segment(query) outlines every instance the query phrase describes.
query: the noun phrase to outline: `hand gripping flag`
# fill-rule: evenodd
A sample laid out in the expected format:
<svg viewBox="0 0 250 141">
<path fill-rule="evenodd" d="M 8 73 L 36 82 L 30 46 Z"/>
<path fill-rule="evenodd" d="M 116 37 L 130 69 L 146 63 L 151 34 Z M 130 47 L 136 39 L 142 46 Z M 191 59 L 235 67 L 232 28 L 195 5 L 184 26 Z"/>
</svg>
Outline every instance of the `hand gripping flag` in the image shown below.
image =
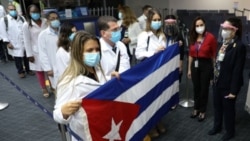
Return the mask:
<svg viewBox="0 0 250 141">
<path fill-rule="evenodd" d="M 109 80 L 106 84 L 99 88 L 83 99 L 82 105 L 87 115 L 89 130 L 93 141 L 141 141 L 149 131 L 169 110 L 172 106 L 178 103 L 179 99 L 179 48 L 177 44 L 174 44 L 163 51 L 149 58 L 120 75 L 120 80 L 116 79 Z"/>
</svg>

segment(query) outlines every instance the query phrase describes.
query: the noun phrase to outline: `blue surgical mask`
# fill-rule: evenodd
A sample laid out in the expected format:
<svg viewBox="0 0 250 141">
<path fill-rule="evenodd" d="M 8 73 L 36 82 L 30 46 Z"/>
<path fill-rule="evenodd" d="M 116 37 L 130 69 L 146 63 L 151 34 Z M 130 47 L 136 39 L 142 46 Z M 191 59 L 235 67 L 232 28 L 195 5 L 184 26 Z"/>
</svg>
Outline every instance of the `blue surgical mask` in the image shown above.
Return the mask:
<svg viewBox="0 0 250 141">
<path fill-rule="evenodd" d="M 11 10 L 9 13 L 10 16 L 15 17 L 17 16 L 17 11 L 15 10 Z"/>
<path fill-rule="evenodd" d="M 95 52 L 97 53 L 84 53 L 84 61 L 83 59 L 85 65 L 92 67 L 96 66 L 100 61 L 100 52 Z"/>
<path fill-rule="evenodd" d="M 161 21 L 152 21 L 151 23 L 151 27 L 153 30 L 157 30 L 160 29 L 161 25 L 162 25 Z"/>
<path fill-rule="evenodd" d="M 123 16 L 121 12 L 118 13 L 118 18 L 121 19 L 123 18 Z"/>
<path fill-rule="evenodd" d="M 31 13 L 31 18 L 36 21 L 36 20 L 40 19 L 41 16 L 40 13 Z"/>
<path fill-rule="evenodd" d="M 120 42 L 121 36 L 121 31 L 119 30 L 117 31 L 115 31 L 111 32 L 111 36 L 110 40 L 114 43 L 118 42 L 119 40 Z"/>
<path fill-rule="evenodd" d="M 55 20 L 51 21 L 51 27 L 54 28 L 59 28 L 60 26 L 60 21 L 58 20 Z"/>
<path fill-rule="evenodd" d="M 70 41 L 74 41 L 73 40 L 75 36 L 75 33 L 74 32 L 70 34 L 69 39 Z"/>
</svg>

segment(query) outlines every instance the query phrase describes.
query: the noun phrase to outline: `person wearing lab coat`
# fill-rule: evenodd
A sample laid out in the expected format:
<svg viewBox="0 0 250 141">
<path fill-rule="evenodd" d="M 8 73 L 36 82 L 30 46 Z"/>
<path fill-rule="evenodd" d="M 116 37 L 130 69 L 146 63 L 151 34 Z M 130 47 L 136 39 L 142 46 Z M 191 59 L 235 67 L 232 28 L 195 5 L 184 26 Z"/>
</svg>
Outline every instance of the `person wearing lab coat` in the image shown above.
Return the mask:
<svg viewBox="0 0 250 141">
<path fill-rule="evenodd" d="M 55 80 L 56 85 L 58 81 L 58 80 L 62 75 L 65 70 L 68 66 L 70 61 L 70 46 L 71 42 L 73 39 L 76 31 L 76 27 L 72 23 L 68 23 L 66 22 L 62 24 L 59 32 L 58 47 L 58 49 L 56 53 L 56 63 Z"/>
<path fill-rule="evenodd" d="M 34 74 L 31 70 L 30 72 L 28 60 L 25 55 L 25 51 L 23 39 L 23 32 L 22 27 L 25 21 L 24 17 L 17 15 L 17 12 L 15 6 L 10 4 L 9 6 L 8 4 L 8 14 L 6 17 L 6 22 L 4 18 L 3 17 L 0 21 L 0 32 L 3 39 L 3 43 L 4 41 L 7 46 L 8 50 L 8 53 L 14 57 L 16 67 L 20 78 L 24 78 L 25 76 L 25 72 L 26 71 L 27 74 L 33 75 Z M 25 66 L 25 70 L 24 69 L 23 66 L 24 65 Z"/>
<path fill-rule="evenodd" d="M 121 38 L 121 31 L 119 26 L 117 23 L 117 19 L 111 16 L 103 16 L 98 19 L 98 27 L 100 31 L 101 38 L 100 39 L 101 47 L 102 45 L 101 51 L 102 53 L 101 64 L 103 68 L 105 75 L 108 80 L 113 76 L 115 76 L 119 73 L 121 73 L 129 69 L 130 67 L 130 62 L 126 47 L 120 40 Z"/>
<path fill-rule="evenodd" d="M 152 9 L 152 6 L 148 5 L 144 5 L 146 6 L 143 6 L 142 10 L 143 12 L 141 16 L 137 18 L 139 22 L 140 26 L 142 30 L 145 30 L 146 28 L 147 15 L 149 10 Z"/>
<path fill-rule="evenodd" d="M 139 60 L 143 60 L 150 57 L 159 52 L 163 51 L 166 47 L 166 38 L 162 28 L 162 18 L 160 12 L 156 9 L 151 9 L 150 11 L 149 9 L 148 16 L 146 26 L 146 30 L 141 33 L 138 37 L 137 46 L 135 54 L 137 59 Z M 149 134 L 152 138 L 160 136 L 159 135 L 159 133 L 164 133 L 166 130 L 160 120 L 155 127 L 149 132 Z"/>
<path fill-rule="evenodd" d="M 47 14 L 47 22 L 49 26 L 39 34 L 38 39 L 39 58 L 41 63 L 42 69 L 46 72 L 49 77 L 50 82 L 52 91 L 54 90 L 56 86 L 54 78 L 54 71 L 56 70 L 55 65 L 56 67 L 56 55 L 57 47 L 58 35 L 58 31 L 60 26 L 59 15 L 54 11 L 52 11 Z"/>
<path fill-rule="evenodd" d="M 150 9 L 152 10 L 149 10 L 147 22 L 146 31 L 143 31 L 138 37 L 137 42 L 137 46 L 135 54 L 137 59 L 140 60 L 146 59 L 163 50 L 166 48 L 166 38 L 162 29 L 161 15 L 157 12 L 159 11 L 155 9 Z"/>
<path fill-rule="evenodd" d="M 29 6 L 27 10 L 28 11 L 27 16 L 28 22 L 24 23 L 23 28 L 24 35 L 23 33 L 23 35 L 26 54 L 29 60 L 30 69 L 36 71 L 36 75 L 38 79 L 40 86 L 42 89 L 43 96 L 46 98 L 50 95 L 49 94 L 45 84 L 45 74 L 41 66 L 41 63 L 39 58 L 38 41 L 38 36 L 42 30 L 46 29 L 47 27 L 47 23 L 46 19 L 42 18 L 41 17 L 41 12 L 39 8 L 35 5 L 33 4 Z"/>
<path fill-rule="evenodd" d="M 104 56 L 101 54 L 101 47 L 98 38 L 84 31 L 77 31 L 72 42 L 70 56 L 70 63 L 64 72 L 62 78 L 61 76 L 57 85 L 57 91 L 56 100 L 54 108 L 53 115 L 55 121 L 61 124 L 69 124 L 71 130 L 72 130 L 83 140 L 88 141 L 93 139 L 90 136 L 87 120 L 87 116 L 85 110 L 81 107 L 82 99 L 98 88 L 102 85 L 107 81 L 101 67 L 100 62 L 100 58 Z M 72 141 L 78 140 L 72 136 Z"/>
<path fill-rule="evenodd" d="M 121 29 L 121 34 L 122 36 L 120 40 L 126 45 L 128 54 L 129 55 L 131 64 L 133 63 L 132 60 L 134 57 L 134 52 L 137 45 L 137 38 L 138 36 L 142 31 L 139 24 L 137 19 L 134 13 L 129 6 L 121 6 L 119 9 L 118 16 L 120 20 L 119 19 L 118 23 L 122 30 Z"/>
</svg>

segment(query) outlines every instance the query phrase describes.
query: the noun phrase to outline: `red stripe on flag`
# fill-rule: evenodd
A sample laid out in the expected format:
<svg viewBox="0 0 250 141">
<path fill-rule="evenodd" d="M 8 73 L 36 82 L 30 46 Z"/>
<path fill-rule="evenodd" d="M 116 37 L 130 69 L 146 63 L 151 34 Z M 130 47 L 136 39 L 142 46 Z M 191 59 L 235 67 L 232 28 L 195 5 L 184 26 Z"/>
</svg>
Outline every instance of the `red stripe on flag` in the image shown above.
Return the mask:
<svg viewBox="0 0 250 141">
<path fill-rule="evenodd" d="M 87 114 L 88 121 L 89 125 L 90 133 L 92 137 L 93 141 L 108 141 L 106 140 L 113 141 L 117 140 L 121 141 L 125 141 L 125 137 L 127 132 L 133 121 L 137 116 L 139 111 L 139 105 L 135 104 L 120 102 L 115 101 L 99 100 L 87 99 L 83 99 L 82 105 Z"/>
</svg>

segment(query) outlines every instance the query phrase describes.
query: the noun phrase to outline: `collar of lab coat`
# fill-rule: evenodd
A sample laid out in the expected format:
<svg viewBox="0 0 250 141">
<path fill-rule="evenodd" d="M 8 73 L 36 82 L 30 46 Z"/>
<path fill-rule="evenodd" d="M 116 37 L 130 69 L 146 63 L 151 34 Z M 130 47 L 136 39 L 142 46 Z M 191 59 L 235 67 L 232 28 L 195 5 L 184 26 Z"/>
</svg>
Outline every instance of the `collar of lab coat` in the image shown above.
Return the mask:
<svg viewBox="0 0 250 141">
<path fill-rule="evenodd" d="M 162 33 L 159 37 L 159 39 L 152 31 L 148 31 L 147 33 L 149 37 L 157 39 L 160 41 L 162 41 L 164 37 Z"/>
<path fill-rule="evenodd" d="M 52 35 L 56 35 L 57 37 L 58 33 L 59 32 L 54 31 L 49 25 L 48 28 L 46 30 L 48 34 Z"/>
<path fill-rule="evenodd" d="M 12 16 L 8 14 L 7 17 L 8 15 L 8 19 L 12 20 L 16 20 L 17 21 L 21 20 L 21 18 L 20 20 L 21 16 L 17 15 L 17 19 L 13 18 Z"/>
<path fill-rule="evenodd" d="M 43 18 L 41 18 L 42 24 L 41 22 L 41 27 L 43 27 L 43 25 L 47 23 L 47 20 Z M 36 21 L 35 23 L 32 19 L 31 21 L 32 25 L 39 27 L 36 23 Z"/>
<path fill-rule="evenodd" d="M 95 67 L 95 71 L 96 69 L 97 76 L 99 80 L 99 82 L 96 81 L 90 78 L 83 75 L 81 75 L 75 79 L 74 85 L 78 85 L 78 84 L 82 83 L 95 86 L 99 86 L 104 84 L 107 80 L 106 80 L 104 75 L 101 71 L 100 67 L 98 66 L 99 67 Z"/>
<path fill-rule="evenodd" d="M 145 20 L 147 19 L 147 15 L 146 17 L 143 13 L 142 16 Z"/>
<path fill-rule="evenodd" d="M 113 47 L 110 45 L 101 37 L 100 40 L 100 42 L 102 46 L 101 45 L 102 51 L 109 51 L 113 52 L 112 49 Z M 119 40 L 115 45 L 117 48 L 118 49 L 119 49 L 117 43 L 118 45 Z"/>
</svg>

